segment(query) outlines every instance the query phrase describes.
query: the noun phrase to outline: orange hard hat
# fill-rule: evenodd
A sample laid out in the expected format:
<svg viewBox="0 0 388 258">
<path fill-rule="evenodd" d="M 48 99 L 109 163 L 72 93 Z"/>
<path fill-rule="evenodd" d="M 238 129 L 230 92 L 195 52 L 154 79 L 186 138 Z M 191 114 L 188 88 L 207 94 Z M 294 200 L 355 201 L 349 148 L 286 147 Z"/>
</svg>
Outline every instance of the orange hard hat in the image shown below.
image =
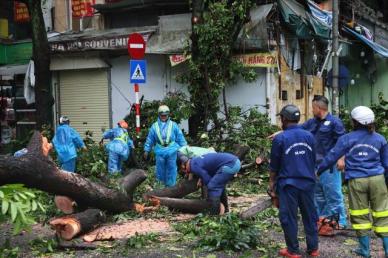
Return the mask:
<svg viewBox="0 0 388 258">
<path fill-rule="evenodd" d="M 126 121 L 122 120 L 121 119 L 118 123 L 118 124 L 121 128 L 128 129 L 128 125 Z"/>
</svg>

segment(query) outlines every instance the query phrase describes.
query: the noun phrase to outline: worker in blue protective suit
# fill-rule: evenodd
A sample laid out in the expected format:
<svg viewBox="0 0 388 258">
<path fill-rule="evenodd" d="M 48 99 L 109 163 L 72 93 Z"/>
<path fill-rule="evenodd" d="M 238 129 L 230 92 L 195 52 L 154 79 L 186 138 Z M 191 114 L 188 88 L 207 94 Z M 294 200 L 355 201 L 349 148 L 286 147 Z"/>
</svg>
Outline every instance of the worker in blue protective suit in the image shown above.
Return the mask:
<svg viewBox="0 0 388 258">
<path fill-rule="evenodd" d="M 283 132 L 276 135 L 272 143 L 270 158 L 270 178 L 268 191 L 272 197 L 279 199 L 279 217 L 284 234 L 287 247 L 279 251 L 279 256 L 296 258 L 301 257 L 298 240 L 298 208 L 300 209 L 306 237 L 307 251 L 309 255 L 314 257 L 319 256 L 318 247 L 318 231 L 317 226 L 318 216 L 314 204 L 314 189 L 316 184 L 315 167 L 315 140 L 312 134 L 298 126 L 300 118 L 300 111 L 295 105 L 288 105 L 283 108 L 279 114 L 281 118 Z"/>
<path fill-rule="evenodd" d="M 61 116 L 59 121 L 59 125 L 57 128 L 52 142 L 53 142 L 55 149 L 58 155 L 58 159 L 62 170 L 70 172 L 75 172 L 76 168 L 77 148 L 81 148 L 86 149 L 86 147 L 82 139 L 78 133 L 70 125 L 70 120 L 65 116 Z"/>
<path fill-rule="evenodd" d="M 104 132 L 103 137 L 100 142 L 101 145 L 104 139 L 109 139 L 110 141 L 105 147 L 105 148 L 109 155 L 108 162 L 108 172 L 111 174 L 117 173 L 122 171 L 122 161 L 127 160 L 134 147 L 133 142 L 130 138 L 127 131 L 129 125 L 123 120 L 118 121 L 118 127 L 108 130 Z"/>
<path fill-rule="evenodd" d="M 173 186 L 176 184 L 177 172 L 177 152 L 180 147 L 187 145 L 187 143 L 182 132 L 176 123 L 169 118 L 170 111 L 167 105 L 161 105 L 158 109 L 158 120 L 151 126 L 144 147 L 144 152 L 143 157 L 145 160 L 149 160 L 151 150 L 154 149 L 156 161 L 156 177 L 158 181 L 162 183 L 167 187 Z"/>
<path fill-rule="evenodd" d="M 208 213 L 212 215 L 220 214 L 220 205 L 221 203 L 225 205 L 221 200 L 223 195 L 225 195 L 225 189 L 226 185 L 239 171 L 241 167 L 240 160 L 235 155 L 228 153 L 210 153 L 190 159 L 183 155 L 180 157 L 182 165 L 182 169 L 188 174 L 198 176 L 200 179 L 200 183 L 206 185 L 208 190 L 208 201 L 210 204 L 210 209 L 206 211 Z"/>
<path fill-rule="evenodd" d="M 349 192 L 349 210 L 352 227 L 355 230 L 359 240 L 359 248 L 353 251 L 363 257 L 370 257 L 370 241 L 369 232 L 372 228 L 376 234 L 382 238 L 385 253 L 385 257 L 388 257 L 388 193 L 384 178 L 384 174 L 388 169 L 388 147 L 386 139 L 381 135 L 375 132 L 374 127 L 374 121 L 375 117 L 373 112 L 370 108 L 363 106 L 359 106 L 352 110 L 351 115 L 353 123 L 354 131 L 340 137 L 335 145 L 319 165 L 317 171 L 318 175 L 322 176 L 327 173 L 327 168 L 331 167 L 338 159 L 345 155 L 345 178 L 348 182 Z"/>
</svg>

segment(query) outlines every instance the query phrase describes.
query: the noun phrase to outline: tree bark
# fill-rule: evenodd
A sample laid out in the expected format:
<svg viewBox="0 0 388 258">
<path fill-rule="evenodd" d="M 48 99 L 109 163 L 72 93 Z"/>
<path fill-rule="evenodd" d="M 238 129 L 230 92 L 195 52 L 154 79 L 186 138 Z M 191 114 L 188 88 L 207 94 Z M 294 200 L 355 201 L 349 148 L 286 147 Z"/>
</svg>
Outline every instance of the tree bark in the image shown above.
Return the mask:
<svg viewBox="0 0 388 258">
<path fill-rule="evenodd" d="M 258 213 L 272 206 L 272 201 L 271 199 L 267 199 L 262 201 L 261 201 L 252 207 L 240 213 L 240 218 L 242 219 L 246 219 L 250 218 L 254 216 Z"/>
<path fill-rule="evenodd" d="M 65 172 L 57 168 L 53 161 L 49 158 L 43 155 L 42 146 L 42 137 L 39 132 L 35 132 L 27 148 L 29 153 L 21 157 L 0 156 L 0 185 L 16 183 L 21 183 L 30 188 L 35 188 L 53 194 L 66 196 L 72 198 L 80 205 L 87 207 L 92 207 L 115 213 L 125 212 L 133 208 L 132 196 L 120 191 L 108 188 L 102 185 L 93 182 L 75 173 Z M 146 173 L 142 170 L 137 170 L 136 173 L 131 173 L 122 180 L 125 182 L 136 181 L 133 183 L 126 183 L 125 190 L 131 194 L 133 190 L 128 187 L 135 187 L 146 179 Z"/>
<path fill-rule="evenodd" d="M 181 198 L 189 194 L 197 191 L 198 189 L 197 184 L 197 180 L 193 180 L 183 179 L 176 185 L 175 186 L 161 189 L 157 189 L 146 193 L 142 197 L 146 200 L 153 196 L 160 197 Z"/>
<path fill-rule="evenodd" d="M 157 198 L 160 202 L 160 205 L 165 206 L 173 210 L 185 213 L 189 213 L 194 214 L 200 213 L 207 209 L 211 207 L 210 203 L 205 200 L 182 199 L 163 197 L 159 197 Z"/>
<path fill-rule="evenodd" d="M 52 106 L 54 102 L 51 92 L 50 54 L 50 52 L 48 40 L 42 12 L 41 0 L 24 0 L 23 2 L 27 4 L 31 19 L 33 52 L 33 58 L 35 66 L 35 100 L 37 127 L 39 130 L 45 124 L 52 125 Z"/>
<path fill-rule="evenodd" d="M 96 209 L 89 209 L 83 212 L 54 219 L 49 222 L 52 228 L 56 230 L 57 236 L 65 240 L 70 240 L 79 235 L 90 231 L 97 227 L 100 223 L 105 221 L 106 217 L 104 213 L 100 210 Z"/>
</svg>

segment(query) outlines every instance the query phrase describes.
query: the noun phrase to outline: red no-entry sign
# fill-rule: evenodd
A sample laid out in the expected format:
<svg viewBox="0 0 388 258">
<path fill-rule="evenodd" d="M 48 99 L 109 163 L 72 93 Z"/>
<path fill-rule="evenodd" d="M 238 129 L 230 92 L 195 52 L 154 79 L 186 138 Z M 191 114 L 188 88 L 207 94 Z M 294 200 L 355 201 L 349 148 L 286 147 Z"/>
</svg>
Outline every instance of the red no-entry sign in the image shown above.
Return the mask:
<svg viewBox="0 0 388 258">
<path fill-rule="evenodd" d="M 129 35 L 128 44 L 128 52 L 131 58 L 134 59 L 141 59 L 144 57 L 146 46 L 144 39 L 142 35 L 138 33 L 134 33 Z"/>
</svg>

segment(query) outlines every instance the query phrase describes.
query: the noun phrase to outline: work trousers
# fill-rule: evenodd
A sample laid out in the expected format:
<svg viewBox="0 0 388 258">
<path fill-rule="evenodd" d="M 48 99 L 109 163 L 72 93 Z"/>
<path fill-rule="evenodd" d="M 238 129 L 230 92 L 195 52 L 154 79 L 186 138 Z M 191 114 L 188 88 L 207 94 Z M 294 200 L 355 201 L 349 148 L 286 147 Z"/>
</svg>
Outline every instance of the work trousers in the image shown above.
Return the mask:
<svg viewBox="0 0 388 258">
<path fill-rule="evenodd" d="M 348 226 L 347 225 L 347 219 L 346 212 L 342 190 L 342 183 L 341 172 L 336 169 L 338 168 L 334 167 L 333 168 L 322 173 L 317 181 L 315 189 L 315 204 L 317 211 L 319 217 L 327 217 L 335 214 L 339 214 L 339 224 L 344 227 Z"/>
<path fill-rule="evenodd" d="M 287 185 L 277 191 L 279 198 L 279 217 L 284 234 L 287 247 L 289 252 L 299 254 L 298 229 L 298 223 L 297 219 L 298 209 L 299 208 L 301 213 L 306 237 L 307 251 L 312 251 L 318 249 L 318 235 L 317 224 L 318 218 L 314 203 L 314 192 L 301 190 L 291 185 Z"/>
<path fill-rule="evenodd" d="M 369 177 L 352 179 L 348 181 L 349 189 L 349 200 L 350 216 L 353 230 L 355 229 L 359 237 L 368 235 L 369 230 L 373 229 L 376 234 L 380 237 L 388 237 L 388 195 L 384 175 L 378 175 Z"/>
</svg>

